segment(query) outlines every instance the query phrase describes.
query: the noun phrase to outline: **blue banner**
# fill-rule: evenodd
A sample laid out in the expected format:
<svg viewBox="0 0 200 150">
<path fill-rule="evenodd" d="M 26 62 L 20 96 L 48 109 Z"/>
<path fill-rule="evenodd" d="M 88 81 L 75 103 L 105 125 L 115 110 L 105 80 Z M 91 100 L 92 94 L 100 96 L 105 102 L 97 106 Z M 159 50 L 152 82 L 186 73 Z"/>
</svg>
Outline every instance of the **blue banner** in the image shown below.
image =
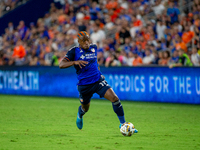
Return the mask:
<svg viewBox="0 0 200 150">
<path fill-rule="evenodd" d="M 200 68 L 193 67 L 187 68 L 182 67 L 170 69 L 166 67 L 114 67 L 108 68 L 102 67 L 101 70 L 107 81 L 111 86 L 121 100 L 141 101 L 158 102 L 183 103 L 200 104 Z M 78 97 L 78 93 L 76 85 L 78 81 L 75 73 L 75 69 L 72 67 L 65 69 L 60 69 L 57 67 L 28 67 L 0 67 L 0 93 L 3 94 L 35 95 L 45 96 Z M 94 94 L 94 98 L 99 98 L 98 94 Z"/>
</svg>

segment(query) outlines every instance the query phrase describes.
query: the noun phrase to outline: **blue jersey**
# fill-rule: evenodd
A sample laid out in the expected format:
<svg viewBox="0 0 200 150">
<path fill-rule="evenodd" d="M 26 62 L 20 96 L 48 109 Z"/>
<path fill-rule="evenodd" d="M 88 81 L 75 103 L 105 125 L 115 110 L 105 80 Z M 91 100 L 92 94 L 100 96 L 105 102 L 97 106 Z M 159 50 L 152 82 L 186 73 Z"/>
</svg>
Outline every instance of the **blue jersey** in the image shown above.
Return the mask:
<svg viewBox="0 0 200 150">
<path fill-rule="evenodd" d="M 91 44 L 89 48 L 90 49 L 85 50 L 80 47 L 75 47 L 71 48 L 65 56 L 64 59 L 66 59 L 68 61 L 74 61 L 81 60 L 86 61 L 89 63 L 85 65 L 87 66 L 82 66 L 82 68 L 81 69 L 78 65 L 74 65 L 74 67 L 75 67 L 79 82 L 78 81 L 78 85 L 85 85 L 94 83 L 100 79 L 101 75 L 101 73 L 98 68 L 97 57 L 97 47 L 95 44 Z"/>
</svg>

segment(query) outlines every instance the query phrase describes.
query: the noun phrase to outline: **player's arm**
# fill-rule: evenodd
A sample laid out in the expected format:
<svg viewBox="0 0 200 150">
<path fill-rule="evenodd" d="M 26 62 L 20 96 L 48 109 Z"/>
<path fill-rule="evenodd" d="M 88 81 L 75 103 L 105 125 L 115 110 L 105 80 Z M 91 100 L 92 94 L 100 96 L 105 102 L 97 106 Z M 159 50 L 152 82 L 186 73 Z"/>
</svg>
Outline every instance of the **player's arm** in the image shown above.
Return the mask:
<svg viewBox="0 0 200 150">
<path fill-rule="evenodd" d="M 73 65 L 74 65 L 74 61 L 67 61 L 67 60 L 63 58 L 61 62 L 59 63 L 59 67 L 60 69 L 67 68 Z"/>
<path fill-rule="evenodd" d="M 78 60 L 76 61 L 74 60 L 75 56 L 75 49 L 73 48 L 68 51 L 68 52 L 59 64 L 59 68 L 64 69 L 62 68 L 67 68 L 74 65 L 77 65 L 81 68 L 87 64 L 89 63 L 86 61 Z"/>
<path fill-rule="evenodd" d="M 89 63 L 86 61 L 79 60 L 77 61 L 69 61 L 64 58 L 61 62 L 60 61 L 59 68 L 62 69 L 67 68 L 74 65 L 79 65 L 80 68 L 84 67 L 82 66 L 87 66 L 85 65 Z"/>
</svg>

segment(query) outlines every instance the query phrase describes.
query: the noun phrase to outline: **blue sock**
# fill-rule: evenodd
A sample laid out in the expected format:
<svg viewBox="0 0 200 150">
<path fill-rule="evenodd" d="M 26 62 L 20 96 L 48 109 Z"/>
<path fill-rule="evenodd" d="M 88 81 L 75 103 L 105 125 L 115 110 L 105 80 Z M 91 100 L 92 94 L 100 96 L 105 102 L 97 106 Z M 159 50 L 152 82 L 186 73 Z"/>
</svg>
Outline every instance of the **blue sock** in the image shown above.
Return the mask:
<svg viewBox="0 0 200 150">
<path fill-rule="evenodd" d="M 81 104 L 78 109 L 79 118 L 83 118 L 82 117 L 85 113 L 84 109 L 83 111 Z"/>
<path fill-rule="evenodd" d="M 113 109 L 115 113 L 116 113 L 121 124 L 125 123 L 125 120 L 123 108 L 121 104 L 120 100 L 119 100 L 115 102 L 112 102 Z"/>
</svg>

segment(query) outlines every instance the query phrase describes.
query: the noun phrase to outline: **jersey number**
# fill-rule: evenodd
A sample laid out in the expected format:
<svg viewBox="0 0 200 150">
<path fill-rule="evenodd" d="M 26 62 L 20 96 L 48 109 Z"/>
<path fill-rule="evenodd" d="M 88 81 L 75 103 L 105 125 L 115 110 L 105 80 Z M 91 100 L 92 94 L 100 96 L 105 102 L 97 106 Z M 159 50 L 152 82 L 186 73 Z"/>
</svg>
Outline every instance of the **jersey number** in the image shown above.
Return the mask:
<svg viewBox="0 0 200 150">
<path fill-rule="evenodd" d="M 103 81 L 99 83 L 101 86 L 108 86 L 107 82 L 105 81 Z"/>
</svg>

